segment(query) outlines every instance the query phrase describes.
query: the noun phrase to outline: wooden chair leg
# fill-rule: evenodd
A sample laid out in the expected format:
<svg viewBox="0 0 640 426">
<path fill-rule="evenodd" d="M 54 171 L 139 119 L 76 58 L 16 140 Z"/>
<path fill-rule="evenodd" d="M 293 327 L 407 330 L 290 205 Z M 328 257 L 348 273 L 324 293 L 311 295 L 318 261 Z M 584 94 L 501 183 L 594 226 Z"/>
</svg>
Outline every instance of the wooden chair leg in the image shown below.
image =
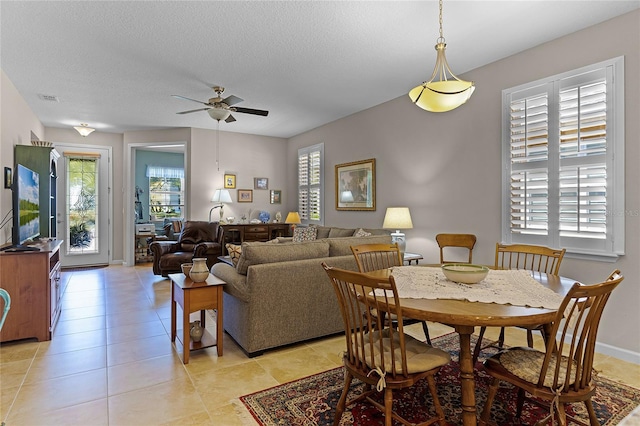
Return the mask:
<svg viewBox="0 0 640 426">
<path fill-rule="evenodd" d="M 352 375 L 347 371 L 345 371 L 344 382 L 344 387 L 337 405 L 333 425 L 338 426 L 345 409 L 347 397 L 352 380 Z"/>
<path fill-rule="evenodd" d="M 506 328 L 502 327 L 501 328 L 498 340 L 498 346 L 503 349 L 505 337 L 505 329 Z"/>
<path fill-rule="evenodd" d="M 439 400 L 437 392 L 436 384 L 434 376 L 430 375 L 431 376 L 427 376 L 427 380 L 429 389 L 432 396 L 434 406 L 438 420 L 438 424 L 441 426 L 446 426 L 447 422 L 445 421 L 445 417 L 444 412 Z"/>
<path fill-rule="evenodd" d="M 525 392 L 523 389 L 519 388 L 517 393 L 516 418 L 520 418 L 521 417 L 522 409 L 524 404 L 525 398 Z"/>
<path fill-rule="evenodd" d="M 557 407 L 558 407 L 557 413 L 558 415 L 558 424 L 561 426 L 567 426 L 567 416 L 565 410 L 564 404 L 563 403 L 559 403 Z"/>
<path fill-rule="evenodd" d="M 489 423 L 490 414 L 494 398 L 498 390 L 499 384 L 500 384 L 500 380 L 494 377 L 488 389 L 487 398 L 481 416 L 480 421 L 481 419 L 481 424 L 485 425 Z"/>
<path fill-rule="evenodd" d="M 392 405 L 393 401 L 392 390 L 387 387 L 384 392 L 384 408 L 385 426 L 392 426 L 393 415 L 392 414 Z"/>
<path fill-rule="evenodd" d="M 533 348 L 534 347 L 532 330 L 527 329 L 527 344 L 529 348 Z"/>
<path fill-rule="evenodd" d="M 428 328 L 426 321 L 422 321 L 422 324 L 423 330 L 425 334 L 427 344 L 430 345 L 432 344 L 431 341 Z"/>
<path fill-rule="evenodd" d="M 584 403 L 586 407 L 589 414 L 590 422 L 591 426 L 596 426 L 600 424 L 599 422 L 592 403 L 590 399 L 586 400 Z"/>
<path fill-rule="evenodd" d="M 486 327 L 482 326 L 480 329 L 479 335 L 474 349 L 472 360 L 475 369 L 475 365 L 479 357 L 480 351 L 481 353 L 483 337 L 486 330 Z"/>
</svg>

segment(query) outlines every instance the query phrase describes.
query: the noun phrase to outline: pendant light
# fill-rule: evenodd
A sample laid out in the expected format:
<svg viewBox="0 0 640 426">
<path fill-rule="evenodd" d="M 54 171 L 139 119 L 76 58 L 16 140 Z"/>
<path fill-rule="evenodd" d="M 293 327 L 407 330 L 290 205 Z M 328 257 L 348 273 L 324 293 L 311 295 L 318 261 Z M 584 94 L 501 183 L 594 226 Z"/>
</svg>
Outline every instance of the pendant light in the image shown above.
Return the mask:
<svg viewBox="0 0 640 426">
<path fill-rule="evenodd" d="M 88 124 L 85 123 L 81 123 L 80 126 L 74 126 L 74 129 L 79 132 L 81 136 L 85 137 L 92 133 L 96 129 L 88 127 Z"/>
<path fill-rule="evenodd" d="M 429 80 L 424 82 L 411 90 L 408 94 L 414 104 L 425 110 L 432 112 L 444 112 L 452 110 L 465 103 L 471 96 L 475 89 L 474 82 L 463 81 L 453 74 L 447 62 L 445 54 L 446 45 L 442 27 L 442 0 L 439 0 L 439 21 L 440 35 L 435 46 L 437 53 L 437 57 L 434 70 Z"/>
</svg>

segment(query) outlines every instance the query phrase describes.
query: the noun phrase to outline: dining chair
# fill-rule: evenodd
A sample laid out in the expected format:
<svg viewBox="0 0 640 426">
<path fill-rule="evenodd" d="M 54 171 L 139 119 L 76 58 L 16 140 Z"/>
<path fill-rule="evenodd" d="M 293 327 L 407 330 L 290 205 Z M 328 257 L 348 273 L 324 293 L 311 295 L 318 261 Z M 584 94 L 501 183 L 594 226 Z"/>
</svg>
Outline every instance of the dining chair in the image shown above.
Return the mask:
<svg viewBox="0 0 640 426">
<path fill-rule="evenodd" d="M 596 383 L 592 381 L 594 356 L 598 327 L 603 311 L 611 293 L 624 278 L 616 269 L 604 282 L 592 285 L 574 284 L 563 300 L 554 321 L 550 325 L 549 340 L 545 352 L 525 347 L 519 347 L 506 349 L 487 359 L 484 364 L 487 372 L 493 377 L 481 417 L 481 423 L 486 424 L 489 420 L 491 407 L 501 382 L 505 381 L 518 388 L 516 417 L 520 417 L 526 392 L 533 397 L 548 402 L 550 415 L 536 424 L 543 424 L 550 419 L 553 425 L 556 414 L 560 425 L 567 425 L 567 414 L 564 408 L 564 403 L 583 402 L 588 412 L 591 426 L 599 424 L 591 399 L 596 390 Z"/>
<path fill-rule="evenodd" d="M 476 241 L 476 236 L 472 234 L 456 234 L 442 233 L 436 235 L 436 241 L 440 250 L 440 264 L 449 263 L 461 263 L 458 261 L 445 260 L 444 255 L 445 248 L 454 248 L 446 251 L 450 254 L 457 248 L 468 249 L 468 263 L 472 263 L 472 254 Z"/>
<path fill-rule="evenodd" d="M 356 246 L 351 246 L 359 271 L 364 273 L 375 270 L 387 269 L 396 266 L 403 266 L 403 261 L 399 246 L 395 242 L 394 244 L 363 244 Z M 419 322 L 421 323 L 428 344 L 431 344 L 430 335 L 426 321 L 420 321 L 408 318 L 404 318 L 405 325 L 413 324 Z M 397 319 L 395 315 L 389 314 L 389 320 L 395 325 Z M 375 311 L 370 314 L 377 315 Z"/>
<path fill-rule="evenodd" d="M 555 275 L 559 275 L 559 271 L 566 249 L 555 249 L 543 246 L 534 245 L 518 244 L 508 245 L 497 243 L 496 245 L 494 269 L 523 269 Z M 528 347 L 533 348 L 533 330 L 537 330 L 541 332 L 546 342 L 543 325 L 534 325 L 518 327 L 526 329 L 527 335 L 527 343 Z M 486 327 L 481 327 L 478 339 L 474 350 L 473 359 L 474 365 L 478 358 L 480 351 L 485 348 L 493 345 L 482 346 L 482 342 Z M 502 326 L 498 340 L 498 347 L 502 348 L 504 346 L 505 334 L 505 328 Z"/>
<path fill-rule="evenodd" d="M 1 288 L 0 289 L 0 297 L 3 301 L 3 308 L 2 313 L 0 317 L 0 329 L 1 331 L 11 306 L 11 298 L 9 294 L 5 289 Z"/>
<path fill-rule="evenodd" d="M 448 353 L 420 341 L 404 333 L 402 318 L 395 280 L 392 275 L 387 283 L 362 273 L 330 267 L 324 261 L 322 265 L 331 280 L 340 307 L 345 331 L 346 347 L 343 357 L 345 371 L 344 380 L 344 387 L 337 405 L 333 425 L 338 425 L 347 404 L 347 399 L 353 377 L 366 384 L 364 392 L 348 402 L 348 406 L 357 401 L 366 400 L 384 413 L 386 426 L 391 426 L 393 419 L 405 425 L 414 424 L 401 417 L 393 408 L 393 391 L 412 387 L 418 380 L 426 379 L 433 401 L 435 416 L 420 424 L 427 425 L 437 423 L 442 426 L 446 425 L 443 409 L 438 398 L 435 377 L 441 367 L 448 364 L 451 359 Z M 373 311 L 394 312 L 398 318 L 397 329 L 378 316 L 369 315 Z M 383 403 L 379 402 L 372 397 L 378 393 L 383 393 Z M 371 291 L 382 292 L 380 297 L 367 297 Z"/>
</svg>

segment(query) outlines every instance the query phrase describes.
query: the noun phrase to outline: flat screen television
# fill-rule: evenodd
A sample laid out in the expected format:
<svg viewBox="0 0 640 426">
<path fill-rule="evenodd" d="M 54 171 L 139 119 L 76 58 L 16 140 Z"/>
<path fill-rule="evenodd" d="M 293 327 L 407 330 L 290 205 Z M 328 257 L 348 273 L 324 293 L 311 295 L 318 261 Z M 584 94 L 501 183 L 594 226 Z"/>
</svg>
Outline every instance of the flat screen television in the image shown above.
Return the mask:
<svg viewBox="0 0 640 426">
<path fill-rule="evenodd" d="M 28 240 L 32 240 L 40 236 L 39 173 L 36 172 L 18 163 L 16 170 L 13 197 L 13 231 L 12 238 L 14 246 L 21 246 Z"/>
</svg>

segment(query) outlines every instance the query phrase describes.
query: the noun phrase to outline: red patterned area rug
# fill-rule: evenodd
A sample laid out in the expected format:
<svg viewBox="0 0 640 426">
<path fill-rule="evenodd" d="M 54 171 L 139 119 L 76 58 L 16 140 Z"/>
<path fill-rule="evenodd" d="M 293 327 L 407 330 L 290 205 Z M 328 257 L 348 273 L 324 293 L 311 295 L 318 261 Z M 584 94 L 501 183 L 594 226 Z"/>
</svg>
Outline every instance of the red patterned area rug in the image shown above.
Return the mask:
<svg viewBox="0 0 640 426">
<path fill-rule="evenodd" d="M 339 367 L 325 372 L 241 397 L 242 402 L 260 425 L 329 425 L 333 423 L 335 408 L 343 387 L 343 368 Z M 597 391 L 592 400 L 601 425 L 616 425 L 635 408 L 640 404 L 640 390 L 597 376 Z M 452 425 L 461 424 L 460 382 L 458 376 L 459 339 L 457 334 L 453 333 L 433 339 L 433 345 L 449 352 L 454 360 L 442 369 L 437 377 L 438 393 L 447 421 Z M 499 425 L 532 425 L 550 412 L 527 400 L 520 419 L 515 419 L 516 405 L 516 390 L 511 386 L 503 383 L 493 404 L 491 419 Z M 394 408 L 403 416 L 414 422 L 422 421 L 433 415 L 432 402 L 425 379 L 406 391 L 394 392 Z M 384 418 L 378 410 L 365 402 L 359 402 L 347 407 L 340 424 L 361 426 L 384 425 Z M 484 404 L 490 377 L 481 364 L 482 357 L 492 355 L 496 350 L 486 348 L 476 366 L 476 402 L 480 412 Z M 567 405 L 567 413 L 588 423 L 588 415 L 583 403 Z M 353 380 L 350 398 L 363 390 L 363 383 Z M 472 348 L 476 340 L 472 337 Z"/>
</svg>

